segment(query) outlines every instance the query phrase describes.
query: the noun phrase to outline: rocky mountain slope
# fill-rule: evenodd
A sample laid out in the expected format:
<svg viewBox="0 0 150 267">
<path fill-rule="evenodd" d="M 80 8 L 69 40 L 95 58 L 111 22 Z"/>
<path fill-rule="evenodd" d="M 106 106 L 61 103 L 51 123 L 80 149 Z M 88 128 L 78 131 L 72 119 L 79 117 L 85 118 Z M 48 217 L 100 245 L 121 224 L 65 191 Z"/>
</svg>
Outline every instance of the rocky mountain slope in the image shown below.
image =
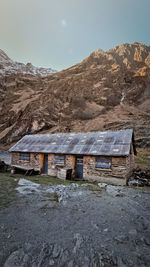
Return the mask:
<svg viewBox="0 0 150 267">
<path fill-rule="evenodd" d="M 135 129 L 136 139 L 138 145 L 147 147 L 150 143 L 150 47 L 139 43 L 125 44 L 116 47 L 106 52 L 98 49 L 80 63 L 65 70 L 45 76 L 36 75 L 32 75 L 23 71 L 0 76 L 0 142 L 2 146 L 15 141 L 27 133 L 66 131 L 92 131 L 114 129 L 119 129 L 131 127 Z"/>
<path fill-rule="evenodd" d="M 25 74 L 36 75 L 45 76 L 52 73 L 57 72 L 49 68 L 38 68 L 34 66 L 30 63 L 25 64 L 17 62 L 15 62 L 9 58 L 5 52 L 0 49 L 0 77 L 4 76 L 8 76 L 12 74 L 20 74 L 18 73 Z"/>
</svg>

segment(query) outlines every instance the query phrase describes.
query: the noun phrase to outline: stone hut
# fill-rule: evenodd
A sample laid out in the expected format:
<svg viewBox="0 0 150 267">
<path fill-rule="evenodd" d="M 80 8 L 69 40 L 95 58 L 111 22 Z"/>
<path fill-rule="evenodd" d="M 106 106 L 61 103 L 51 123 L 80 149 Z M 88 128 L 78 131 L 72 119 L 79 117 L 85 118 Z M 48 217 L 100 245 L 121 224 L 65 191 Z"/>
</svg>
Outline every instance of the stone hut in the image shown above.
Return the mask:
<svg viewBox="0 0 150 267">
<path fill-rule="evenodd" d="M 77 133 L 67 133 L 45 134 L 26 135 L 9 150 L 12 156 L 11 161 L 12 168 L 16 168 L 20 166 L 22 168 L 29 169 L 31 168 L 43 174 L 45 174 L 63 179 L 83 179 L 91 181 L 107 182 L 109 183 L 126 184 L 127 181 L 134 167 L 134 156 L 136 152 L 134 141 L 134 134 L 132 129 L 128 129 L 124 130 L 99 132 Z"/>
</svg>

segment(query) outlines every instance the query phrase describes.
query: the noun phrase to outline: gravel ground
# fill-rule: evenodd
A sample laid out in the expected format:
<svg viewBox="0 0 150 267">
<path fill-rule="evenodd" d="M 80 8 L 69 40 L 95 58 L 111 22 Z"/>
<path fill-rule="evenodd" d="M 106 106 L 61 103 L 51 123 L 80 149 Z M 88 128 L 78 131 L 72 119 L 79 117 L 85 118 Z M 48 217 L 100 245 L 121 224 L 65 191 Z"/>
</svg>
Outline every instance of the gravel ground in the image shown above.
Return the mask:
<svg viewBox="0 0 150 267">
<path fill-rule="evenodd" d="M 9 267 L 40 267 L 57 266 L 68 267 L 83 266 L 99 267 L 97 266 L 108 267 L 118 266 L 121 267 L 139 267 L 150 266 L 150 192 L 146 189 L 138 189 L 112 186 L 108 186 L 102 189 L 98 187 L 86 184 L 82 186 L 75 185 L 63 186 L 37 186 L 21 178 L 16 191 L 16 199 L 7 207 L 0 208 L 0 266 Z"/>
</svg>

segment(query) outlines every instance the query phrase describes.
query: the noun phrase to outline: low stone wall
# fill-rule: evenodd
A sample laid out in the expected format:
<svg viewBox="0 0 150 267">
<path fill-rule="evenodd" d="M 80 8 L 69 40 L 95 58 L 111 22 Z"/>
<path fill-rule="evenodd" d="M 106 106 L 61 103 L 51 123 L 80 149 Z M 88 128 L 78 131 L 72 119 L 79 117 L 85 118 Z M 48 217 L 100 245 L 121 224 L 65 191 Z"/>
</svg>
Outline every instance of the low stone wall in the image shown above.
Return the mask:
<svg viewBox="0 0 150 267">
<path fill-rule="evenodd" d="M 66 179 L 67 171 L 67 170 L 63 168 L 64 169 L 59 169 L 57 172 L 57 178 L 64 180 Z"/>
</svg>

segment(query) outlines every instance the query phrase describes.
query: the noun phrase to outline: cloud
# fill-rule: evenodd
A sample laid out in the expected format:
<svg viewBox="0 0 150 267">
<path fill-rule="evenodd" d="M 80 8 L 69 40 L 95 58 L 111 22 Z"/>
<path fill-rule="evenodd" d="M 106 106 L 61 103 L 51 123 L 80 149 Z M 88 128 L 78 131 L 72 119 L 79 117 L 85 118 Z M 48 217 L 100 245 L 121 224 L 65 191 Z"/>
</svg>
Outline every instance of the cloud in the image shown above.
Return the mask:
<svg viewBox="0 0 150 267">
<path fill-rule="evenodd" d="M 61 22 L 61 24 L 63 28 L 67 27 L 67 21 L 64 19 L 62 19 Z"/>
</svg>

